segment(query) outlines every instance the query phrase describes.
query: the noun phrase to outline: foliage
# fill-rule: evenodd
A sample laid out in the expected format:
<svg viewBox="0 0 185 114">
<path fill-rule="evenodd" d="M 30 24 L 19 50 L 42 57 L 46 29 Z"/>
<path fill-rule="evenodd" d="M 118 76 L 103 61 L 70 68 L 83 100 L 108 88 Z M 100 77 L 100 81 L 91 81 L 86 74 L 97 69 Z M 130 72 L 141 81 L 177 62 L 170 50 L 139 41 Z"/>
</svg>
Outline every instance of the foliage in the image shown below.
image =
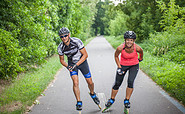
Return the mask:
<svg viewBox="0 0 185 114">
<path fill-rule="evenodd" d="M 172 96 L 176 98 L 184 104 L 185 104 L 185 84 L 184 86 L 185 80 L 185 68 L 180 65 L 173 62 L 168 61 L 163 58 L 156 57 L 151 55 L 150 53 L 146 52 L 144 52 L 144 60 L 140 65 L 141 69 L 146 73 L 159 85 L 163 88 Z"/>
<path fill-rule="evenodd" d="M 22 70 L 20 66 L 19 65 L 18 61 L 22 60 L 23 59 L 20 55 L 20 49 L 18 49 L 18 40 L 13 38 L 10 32 L 6 31 L 2 29 L 0 29 L 0 53 L 1 51 L 0 56 L 0 74 L 1 76 L 5 76 L 6 79 L 9 76 L 7 75 L 11 75 L 15 76 L 17 73 L 18 70 L 20 72 Z"/>
<path fill-rule="evenodd" d="M 166 7 L 166 3 L 162 2 L 158 2 L 158 6 L 160 9 L 162 13 L 162 17 L 160 21 L 160 24 L 164 32 L 157 32 L 150 34 L 149 39 L 144 41 L 142 45 L 142 46 L 145 51 L 144 58 L 146 58 L 144 62 L 141 63 L 141 67 L 147 74 L 151 76 L 153 80 L 157 82 L 157 84 L 161 85 L 165 90 L 169 92 L 171 96 L 173 96 L 183 103 L 184 105 L 185 101 L 185 90 L 185 85 L 184 87 L 185 79 L 185 55 L 185 50 L 184 52 L 185 44 L 185 39 L 184 41 L 185 33 L 184 35 L 185 27 L 185 22 L 184 18 L 185 16 L 184 7 L 180 8 L 177 4 L 176 6 L 174 0 L 170 0 L 170 1 Z"/>
<path fill-rule="evenodd" d="M 184 48 L 185 50 L 185 45 L 183 44 L 184 45 L 180 45 L 173 48 L 169 51 L 168 52 L 168 53 L 162 56 L 164 58 L 168 60 L 173 61 L 179 64 L 180 64 L 185 67 L 185 52 Z"/>
<path fill-rule="evenodd" d="M 35 3 L 36 2 L 28 1 L 16 1 L 2 0 L 0 6 L 1 4 L 1 8 L 0 10 L 2 13 L 0 24 L 1 24 L 2 34 L 4 34 L 3 32 L 7 31 L 11 34 L 10 38 L 2 36 L 8 40 L 9 38 L 14 39 L 13 43 L 15 43 L 16 47 L 15 47 L 17 52 L 15 54 L 19 57 L 14 57 L 15 55 L 9 55 L 9 58 L 6 60 L 10 62 L 15 59 L 17 61 L 15 61 L 17 66 L 16 67 L 12 73 L 6 73 L 7 77 L 13 77 L 17 74 L 15 72 L 19 72 L 20 67 L 28 69 L 31 65 L 39 64 L 43 64 L 41 63 L 45 62 L 45 57 L 50 56 L 54 54 L 56 46 L 55 47 L 55 42 L 53 41 L 54 35 L 55 34 L 52 30 L 52 26 L 50 24 L 51 20 L 49 15 L 48 17 L 46 10 L 49 6 L 50 1 L 46 0 L 42 2 L 39 1 Z M 8 65 L 6 62 L 3 63 L 4 69 L 13 69 L 15 66 Z M 1 78 L 5 78 L 5 75 L 3 74 Z M 25 58 L 23 59 L 16 59 L 18 58 Z M 7 43 L 3 45 L 7 45 L 9 43 Z"/>
<path fill-rule="evenodd" d="M 184 19 L 185 15 L 184 8 L 180 8 L 179 6 L 176 6 L 174 0 L 171 0 L 167 7 L 166 7 L 164 2 L 158 2 L 162 12 L 163 12 L 162 21 L 161 19 L 160 23 L 163 28 L 164 32 L 159 32 L 152 34 L 150 34 L 150 38 L 149 39 L 144 41 L 144 49 L 149 51 L 152 54 L 156 56 L 162 57 L 166 60 L 169 60 L 183 65 L 184 66 L 185 59 L 184 56 L 185 54 L 184 49 L 185 39 L 184 41 L 185 33 L 185 21 Z"/>
<path fill-rule="evenodd" d="M 32 105 L 38 96 L 43 95 L 43 92 L 50 82 L 53 80 L 56 73 L 61 67 L 58 56 L 55 55 L 50 58 L 49 59 L 46 63 L 42 64 L 37 70 L 26 72 L 28 73 L 23 73 L 19 75 L 19 79 L 14 80 L 12 84 L 6 88 L 0 95 L 0 113 L 7 113 L 5 114 L 16 113 L 19 109 L 20 111 L 20 113 L 24 113 L 26 111 L 27 107 Z M 17 107 L 15 110 L 13 106 L 14 102 L 20 104 L 15 107 Z"/>
<path fill-rule="evenodd" d="M 122 34 L 128 30 L 126 26 L 126 21 L 128 17 L 128 16 L 123 13 L 119 11 L 117 11 L 116 14 L 115 18 L 113 19 L 115 20 L 111 20 L 110 23 L 109 29 L 110 33 L 109 34 L 113 36 L 124 35 Z"/>
<path fill-rule="evenodd" d="M 159 24 L 160 24 L 163 29 L 164 30 L 170 32 L 179 32 L 177 33 L 185 34 L 185 26 L 184 22 L 185 24 L 184 18 L 185 20 L 185 7 L 182 7 L 182 8 L 177 5 L 175 5 L 175 0 L 170 0 L 169 4 L 168 2 L 168 7 L 166 6 L 164 2 L 158 2 L 158 5 L 161 10 L 163 13 L 162 19 L 161 20 Z"/>
<path fill-rule="evenodd" d="M 172 34 L 168 32 L 162 32 L 164 33 L 160 33 L 150 34 L 150 38 L 149 39 L 144 41 L 144 44 L 146 44 L 146 46 L 144 46 L 144 50 L 145 49 L 149 51 L 156 56 L 161 56 L 165 54 L 167 54 L 168 51 L 174 49 L 172 48 L 176 48 L 176 46 L 180 45 L 184 45 L 185 41 L 184 40 L 184 35 L 176 34 Z"/>
<path fill-rule="evenodd" d="M 138 41 L 143 41 L 143 40 L 148 38 L 149 34 L 149 33 L 153 33 L 155 31 L 161 31 L 161 29 L 158 23 L 160 21 L 161 13 L 158 8 L 157 4 L 155 0 L 129 0 L 123 1 L 123 3 L 122 4 L 118 4 L 117 6 L 110 4 L 110 0 L 108 0 L 109 2 L 109 6 L 110 7 L 106 6 L 106 3 L 102 3 L 105 9 L 103 10 L 101 10 L 96 14 L 100 17 L 98 18 L 94 18 L 96 19 L 94 25 L 95 26 L 99 26 L 104 27 L 105 32 L 103 33 L 106 35 L 110 35 L 112 29 L 106 29 L 109 28 L 111 23 L 111 27 L 119 27 L 120 16 L 123 20 L 121 21 L 121 25 L 124 20 L 124 27 L 118 28 L 117 32 L 120 34 L 113 34 L 116 35 L 116 36 L 121 34 L 120 33 L 124 34 L 122 29 L 124 28 L 128 30 L 131 30 L 136 32 L 138 37 Z M 99 32 L 100 28 L 96 28 L 96 32 L 102 34 Z M 104 10 L 105 10 L 105 14 L 107 15 L 104 15 Z M 101 18 L 101 16 L 104 16 L 104 18 Z M 100 3 L 101 2 L 97 3 L 100 4 Z M 102 8 L 100 7 L 99 7 L 97 8 Z M 113 22 L 116 21 L 118 22 Z"/>
<path fill-rule="evenodd" d="M 159 57 L 163 57 L 166 60 L 172 61 L 176 63 L 180 64 L 184 66 L 185 60 L 185 50 L 184 52 L 185 44 L 184 46 L 185 42 L 184 39 L 185 35 L 181 34 L 173 34 L 166 32 L 162 32 L 164 33 L 159 33 L 151 34 L 149 39 L 143 42 L 143 49 L 146 50 L 152 54 Z"/>
<path fill-rule="evenodd" d="M 95 34 L 94 32 L 95 35 L 99 34 L 103 35 L 104 33 L 104 29 L 105 29 L 104 25 L 103 18 L 105 15 L 105 7 L 102 5 L 105 5 L 105 3 L 100 1 L 96 4 L 97 13 L 95 15 L 95 19 L 93 25 L 92 24 Z"/>
<path fill-rule="evenodd" d="M 183 23 L 184 17 L 184 7 L 180 7 L 180 6 L 184 6 L 183 3 L 185 2 L 178 0 L 167 0 L 162 0 L 165 2 L 153 0 L 126 0 L 116 6 L 111 4 L 110 0 L 106 0 L 105 2 L 101 2 L 101 1 L 97 3 L 97 7 L 98 11 L 94 22 L 93 27 L 95 30 L 95 35 L 97 34 L 101 34 L 110 35 L 112 29 L 106 29 L 111 27 L 110 26 L 110 25 L 116 27 L 119 22 L 113 24 L 113 20 L 116 20 L 117 16 L 117 12 L 119 12 L 121 16 L 122 15 L 126 15 L 129 17 L 127 18 L 121 18 L 125 20 L 125 24 L 123 28 L 126 26 L 127 30 L 131 30 L 135 32 L 136 33 L 138 38 L 137 38 L 139 42 L 143 42 L 144 40 L 149 38 L 149 34 L 156 32 L 160 32 L 165 29 L 171 29 L 171 31 L 173 31 L 177 29 L 182 32 L 184 32 L 184 21 Z M 118 33 L 122 33 L 121 28 L 119 32 L 118 30 Z M 171 23 L 172 27 L 167 25 Z M 104 32 L 100 32 L 100 30 L 105 30 Z M 175 3 L 177 4 L 179 5 L 175 5 Z M 109 5 L 106 4 L 109 3 Z M 176 28 L 173 27 L 176 26 Z M 167 6 L 165 5 L 168 4 Z"/>
<path fill-rule="evenodd" d="M 151 12 L 151 8 L 150 7 L 146 10 L 148 11 L 144 14 L 142 14 L 142 19 L 140 33 L 141 34 L 139 38 L 143 40 L 148 39 L 150 33 L 152 33 L 156 30 L 154 30 L 154 25 L 150 23 L 153 23 L 151 18 L 152 16 L 153 15 L 149 12 Z"/>
<path fill-rule="evenodd" d="M 57 34 L 59 29 L 64 26 L 69 28 L 71 32 L 72 36 L 79 37 L 83 42 L 87 39 L 92 36 L 91 28 L 96 10 L 95 7 L 97 0 L 92 0 L 94 1 L 88 0 L 84 1 L 80 0 L 62 0 L 64 1 L 58 0 L 39 0 L 33 1 L 23 0 L 25 1 L 19 0 L 2 0 L 0 3 L 0 11 L 1 17 L 0 15 L 1 32 L 0 30 L 1 37 L 0 42 L 3 42 L 1 49 L 3 49 L 2 54 L 1 60 L 4 60 L 1 63 L 1 69 L 0 67 L 1 74 L 0 78 L 5 78 L 5 77 L 9 78 L 17 76 L 17 72 L 24 71 L 36 66 L 36 67 L 44 63 L 46 58 L 51 56 L 56 53 L 57 46 L 61 41 Z M 10 41 L 16 44 L 11 44 L 12 48 L 13 46 L 12 52 L 15 52 L 15 55 L 9 55 L 9 57 L 5 56 L 3 53 L 7 52 L 11 45 L 6 42 Z"/>
</svg>

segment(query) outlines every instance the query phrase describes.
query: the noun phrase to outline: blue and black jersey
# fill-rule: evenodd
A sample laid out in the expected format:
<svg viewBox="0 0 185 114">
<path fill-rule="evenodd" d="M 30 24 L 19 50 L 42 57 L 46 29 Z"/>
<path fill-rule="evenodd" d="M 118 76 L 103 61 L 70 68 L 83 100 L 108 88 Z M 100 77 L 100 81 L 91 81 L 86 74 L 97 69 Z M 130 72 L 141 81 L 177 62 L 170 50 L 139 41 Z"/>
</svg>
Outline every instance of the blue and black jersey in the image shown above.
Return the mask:
<svg viewBox="0 0 185 114">
<path fill-rule="evenodd" d="M 79 39 L 74 37 L 70 37 L 70 42 L 69 46 L 65 45 L 62 41 L 59 45 L 58 48 L 58 54 L 60 55 L 64 55 L 64 54 L 68 57 L 68 61 L 72 61 L 70 62 L 75 63 L 79 61 L 82 56 L 81 52 L 79 51 L 84 48 L 84 46 L 83 42 Z"/>
</svg>

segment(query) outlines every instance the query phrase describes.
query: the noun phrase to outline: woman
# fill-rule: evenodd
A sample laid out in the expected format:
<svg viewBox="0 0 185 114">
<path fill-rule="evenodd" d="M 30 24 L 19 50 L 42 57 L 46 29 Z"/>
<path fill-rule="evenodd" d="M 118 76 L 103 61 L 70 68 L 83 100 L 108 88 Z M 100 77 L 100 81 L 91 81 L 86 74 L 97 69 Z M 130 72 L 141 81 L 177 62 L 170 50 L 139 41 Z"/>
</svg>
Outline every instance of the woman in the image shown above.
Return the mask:
<svg viewBox="0 0 185 114">
<path fill-rule="evenodd" d="M 142 48 L 135 43 L 136 38 L 136 34 L 132 31 L 127 31 L 126 33 L 125 31 L 124 38 L 125 42 L 119 46 L 117 48 L 115 52 L 115 61 L 117 65 L 117 70 L 115 82 L 112 88 L 111 98 L 109 99 L 105 105 L 107 109 L 114 103 L 115 99 L 116 96 L 119 88 L 123 81 L 125 75 L 128 70 L 128 78 L 126 92 L 126 97 L 124 100 L 125 109 L 126 108 L 130 108 L 130 104 L 129 100 L 131 96 L 133 91 L 133 87 L 134 81 L 137 75 L 139 68 L 139 62 L 143 60 L 143 52 Z M 120 60 L 119 61 L 119 56 L 121 52 Z M 138 52 L 139 54 L 139 60 L 138 57 Z"/>
</svg>

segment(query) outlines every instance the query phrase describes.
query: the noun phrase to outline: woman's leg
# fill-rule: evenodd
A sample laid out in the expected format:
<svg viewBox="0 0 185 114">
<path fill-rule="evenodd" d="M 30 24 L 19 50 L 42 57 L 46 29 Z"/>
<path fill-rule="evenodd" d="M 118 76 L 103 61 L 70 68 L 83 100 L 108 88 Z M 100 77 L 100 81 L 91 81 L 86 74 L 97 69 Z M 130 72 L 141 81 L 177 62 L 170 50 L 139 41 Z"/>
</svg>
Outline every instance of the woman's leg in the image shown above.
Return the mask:
<svg viewBox="0 0 185 114">
<path fill-rule="evenodd" d="M 111 98 L 114 99 L 115 99 L 116 96 L 118 92 L 119 88 L 121 85 L 123 81 L 125 75 L 127 71 L 124 71 L 126 72 L 122 75 L 118 75 L 120 74 L 116 73 L 116 77 L 115 82 L 112 88 Z"/>
<path fill-rule="evenodd" d="M 134 81 L 137 75 L 139 68 L 139 64 L 136 64 L 138 65 L 132 66 L 129 70 L 128 83 L 128 85 L 126 89 L 126 99 L 130 99 L 130 98 L 132 94 L 134 85 Z"/>
</svg>

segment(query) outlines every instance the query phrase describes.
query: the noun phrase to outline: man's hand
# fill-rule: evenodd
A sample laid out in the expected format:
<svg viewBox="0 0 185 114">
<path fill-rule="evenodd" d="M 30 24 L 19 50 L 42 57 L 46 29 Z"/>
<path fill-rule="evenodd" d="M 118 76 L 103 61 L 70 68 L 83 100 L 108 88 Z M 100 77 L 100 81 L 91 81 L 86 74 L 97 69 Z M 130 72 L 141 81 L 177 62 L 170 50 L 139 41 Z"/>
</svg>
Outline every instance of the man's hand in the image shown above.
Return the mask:
<svg viewBox="0 0 185 114">
<path fill-rule="evenodd" d="M 76 64 L 72 66 L 67 66 L 66 68 L 71 72 L 78 66 Z"/>
<path fill-rule="evenodd" d="M 125 72 L 121 70 L 123 69 L 119 68 L 118 67 L 117 72 L 119 75 L 123 75 Z"/>
</svg>

